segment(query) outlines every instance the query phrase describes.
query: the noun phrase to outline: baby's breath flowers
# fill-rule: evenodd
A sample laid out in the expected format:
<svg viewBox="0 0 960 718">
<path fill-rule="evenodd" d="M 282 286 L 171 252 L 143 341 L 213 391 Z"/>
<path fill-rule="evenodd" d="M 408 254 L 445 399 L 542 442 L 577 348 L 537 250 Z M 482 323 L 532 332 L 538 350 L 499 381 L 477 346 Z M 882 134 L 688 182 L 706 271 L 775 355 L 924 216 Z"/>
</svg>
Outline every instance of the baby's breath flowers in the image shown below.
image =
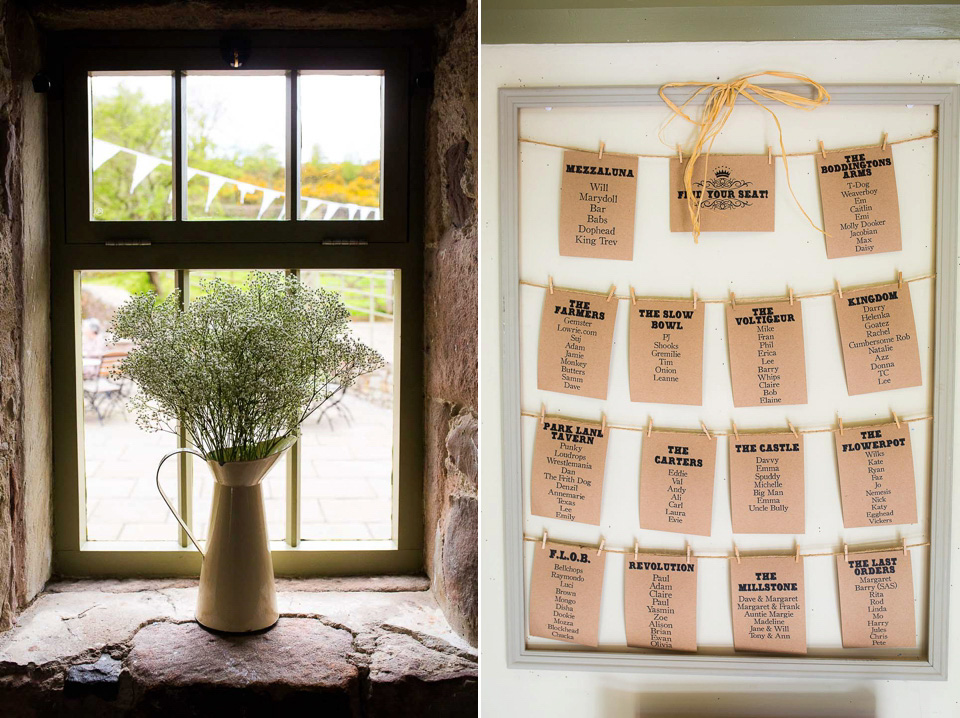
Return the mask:
<svg viewBox="0 0 960 718">
<path fill-rule="evenodd" d="M 301 423 L 337 392 L 350 386 L 358 376 L 384 366 L 382 355 L 351 336 L 348 311 L 336 293 L 307 287 L 296 278 L 279 273 L 252 272 L 242 289 L 219 279 L 199 281 L 203 293 L 182 309 L 178 291 L 159 302 L 151 291 L 133 296 L 117 310 L 112 327 L 112 341 L 130 340 L 135 346 L 116 368 L 116 376 L 131 379 L 139 388 L 130 401 L 140 427 L 149 431 L 186 429 L 189 440 L 208 458 L 219 462 L 260 459 L 291 445 L 298 434 Z"/>
</svg>

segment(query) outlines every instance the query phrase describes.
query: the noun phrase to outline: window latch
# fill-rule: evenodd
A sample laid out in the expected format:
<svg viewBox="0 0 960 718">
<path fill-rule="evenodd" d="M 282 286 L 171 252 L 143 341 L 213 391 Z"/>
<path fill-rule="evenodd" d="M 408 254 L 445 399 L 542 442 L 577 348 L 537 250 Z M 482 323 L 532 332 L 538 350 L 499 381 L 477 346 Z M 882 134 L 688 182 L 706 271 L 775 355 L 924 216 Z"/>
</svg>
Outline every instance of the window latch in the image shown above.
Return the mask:
<svg viewBox="0 0 960 718">
<path fill-rule="evenodd" d="M 323 239 L 321 243 L 325 246 L 364 246 L 368 244 L 367 240 L 363 239 Z"/>
<path fill-rule="evenodd" d="M 105 246 L 149 246 L 152 244 L 150 240 L 109 240 L 104 242 Z"/>
</svg>

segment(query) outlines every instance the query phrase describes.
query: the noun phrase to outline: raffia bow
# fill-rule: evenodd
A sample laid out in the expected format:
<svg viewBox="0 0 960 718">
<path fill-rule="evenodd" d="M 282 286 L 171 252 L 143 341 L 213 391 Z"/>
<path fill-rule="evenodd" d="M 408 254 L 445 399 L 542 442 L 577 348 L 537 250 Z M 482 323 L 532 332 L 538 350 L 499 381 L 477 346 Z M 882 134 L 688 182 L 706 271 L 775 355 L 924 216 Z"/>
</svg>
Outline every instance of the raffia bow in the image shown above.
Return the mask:
<svg viewBox="0 0 960 718">
<path fill-rule="evenodd" d="M 676 113 L 664 124 L 663 129 L 678 116 L 699 127 L 698 136 L 683 175 L 683 186 L 686 191 L 694 238 L 697 242 L 700 232 L 700 211 L 704 196 L 694 199 L 692 178 L 695 162 L 703 153 L 708 161 L 714 141 L 723 128 L 733 111 L 737 98 L 742 96 L 768 112 L 773 117 L 778 130 L 780 147 L 789 190 L 801 212 L 816 230 L 825 234 L 824 230 L 817 226 L 799 203 L 791 185 L 786 151 L 783 139 L 782 128 L 775 112 L 762 102 L 760 98 L 781 103 L 790 107 L 808 111 L 830 102 L 830 96 L 824 87 L 810 78 L 800 74 L 771 71 L 766 71 L 743 76 L 727 83 L 677 82 L 664 84 L 659 91 L 660 98 Z M 797 80 L 814 88 L 815 94 L 813 98 L 805 97 L 785 90 L 755 85 L 750 80 L 763 75 Z M 677 87 L 699 87 L 679 106 L 666 96 L 666 90 Z M 704 103 L 699 120 L 690 117 L 683 109 L 700 94 L 709 91 L 709 95 Z M 707 174 L 707 160 L 703 164 L 705 183 Z"/>
</svg>

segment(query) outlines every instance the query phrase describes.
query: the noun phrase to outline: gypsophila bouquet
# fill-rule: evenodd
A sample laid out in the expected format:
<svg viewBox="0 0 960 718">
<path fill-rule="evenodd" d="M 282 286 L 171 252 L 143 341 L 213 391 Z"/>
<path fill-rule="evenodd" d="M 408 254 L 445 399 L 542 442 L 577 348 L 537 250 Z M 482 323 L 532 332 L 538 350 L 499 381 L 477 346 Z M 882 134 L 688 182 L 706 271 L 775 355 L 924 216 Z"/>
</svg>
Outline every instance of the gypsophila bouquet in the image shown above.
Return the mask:
<svg viewBox="0 0 960 718">
<path fill-rule="evenodd" d="M 218 279 L 199 281 L 203 294 L 182 308 L 179 291 L 158 302 L 152 291 L 135 295 L 117 309 L 112 329 L 112 341 L 129 340 L 135 346 L 116 368 L 114 377 L 131 379 L 140 389 L 129 402 L 140 427 L 149 431 L 186 429 L 187 437 L 207 458 L 221 462 L 261 459 L 294 443 L 301 423 L 334 394 L 349 387 L 359 376 L 384 366 L 382 355 L 351 336 L 348 311 L 336 293 L 307 287 L 295 277 L 280 273 L 252 272 L 243 288 Z"/>
</svg>

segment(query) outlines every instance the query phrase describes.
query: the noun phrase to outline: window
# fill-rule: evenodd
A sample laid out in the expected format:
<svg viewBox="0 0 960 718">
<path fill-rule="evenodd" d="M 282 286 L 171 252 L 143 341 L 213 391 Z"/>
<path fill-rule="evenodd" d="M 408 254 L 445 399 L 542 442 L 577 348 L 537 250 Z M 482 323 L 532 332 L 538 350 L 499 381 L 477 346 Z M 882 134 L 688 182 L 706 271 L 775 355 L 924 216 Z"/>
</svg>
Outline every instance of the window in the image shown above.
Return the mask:
<svg viewBox="0 0 960 718">
<path fill-rule="evenodd" d="M 201 559 L 164 506 L 153 481 L 161 456 L 186 443 L 186 436 L 142 431 L 124 406 L 137 387 L 111 381 L 108 371 L 130 348 L 108 343 L 111 315 L 127 295 L 147 288 L 163 296 L 178 288 L 186 303 L 203 291 L 200 279 L 215 277 L 240 284 L 251 269 L 295 273 L 308 285 L 337 291 L 351 312 L 353 331 L 385 356 L 388 366 L 363 378 L 307 420 L 300 439 L 263 481 L 268 525 L 277 574 L 403 572 L 422 566 L 422 156 L 426 94 L 416 89 L 412 73 L 425 63 L 426 39 L 419 34 L 251 33 L 249 58 L 237 69 L 223 60 L 220 36 L 204 33 L 139 33 L 108 37 L 91 33 L 61 37 L 51 63 L 63 91 L 50 98 L 51 199 L 53 208 L 52 271 L 56 523 L 55 570 L 70 575 L 143 574 L 195 574 Z M 213 486 L 206 467 L 192 455 L 165 463 L 160 480 L 199 539 L 206 535 Z"/>
</svg>

